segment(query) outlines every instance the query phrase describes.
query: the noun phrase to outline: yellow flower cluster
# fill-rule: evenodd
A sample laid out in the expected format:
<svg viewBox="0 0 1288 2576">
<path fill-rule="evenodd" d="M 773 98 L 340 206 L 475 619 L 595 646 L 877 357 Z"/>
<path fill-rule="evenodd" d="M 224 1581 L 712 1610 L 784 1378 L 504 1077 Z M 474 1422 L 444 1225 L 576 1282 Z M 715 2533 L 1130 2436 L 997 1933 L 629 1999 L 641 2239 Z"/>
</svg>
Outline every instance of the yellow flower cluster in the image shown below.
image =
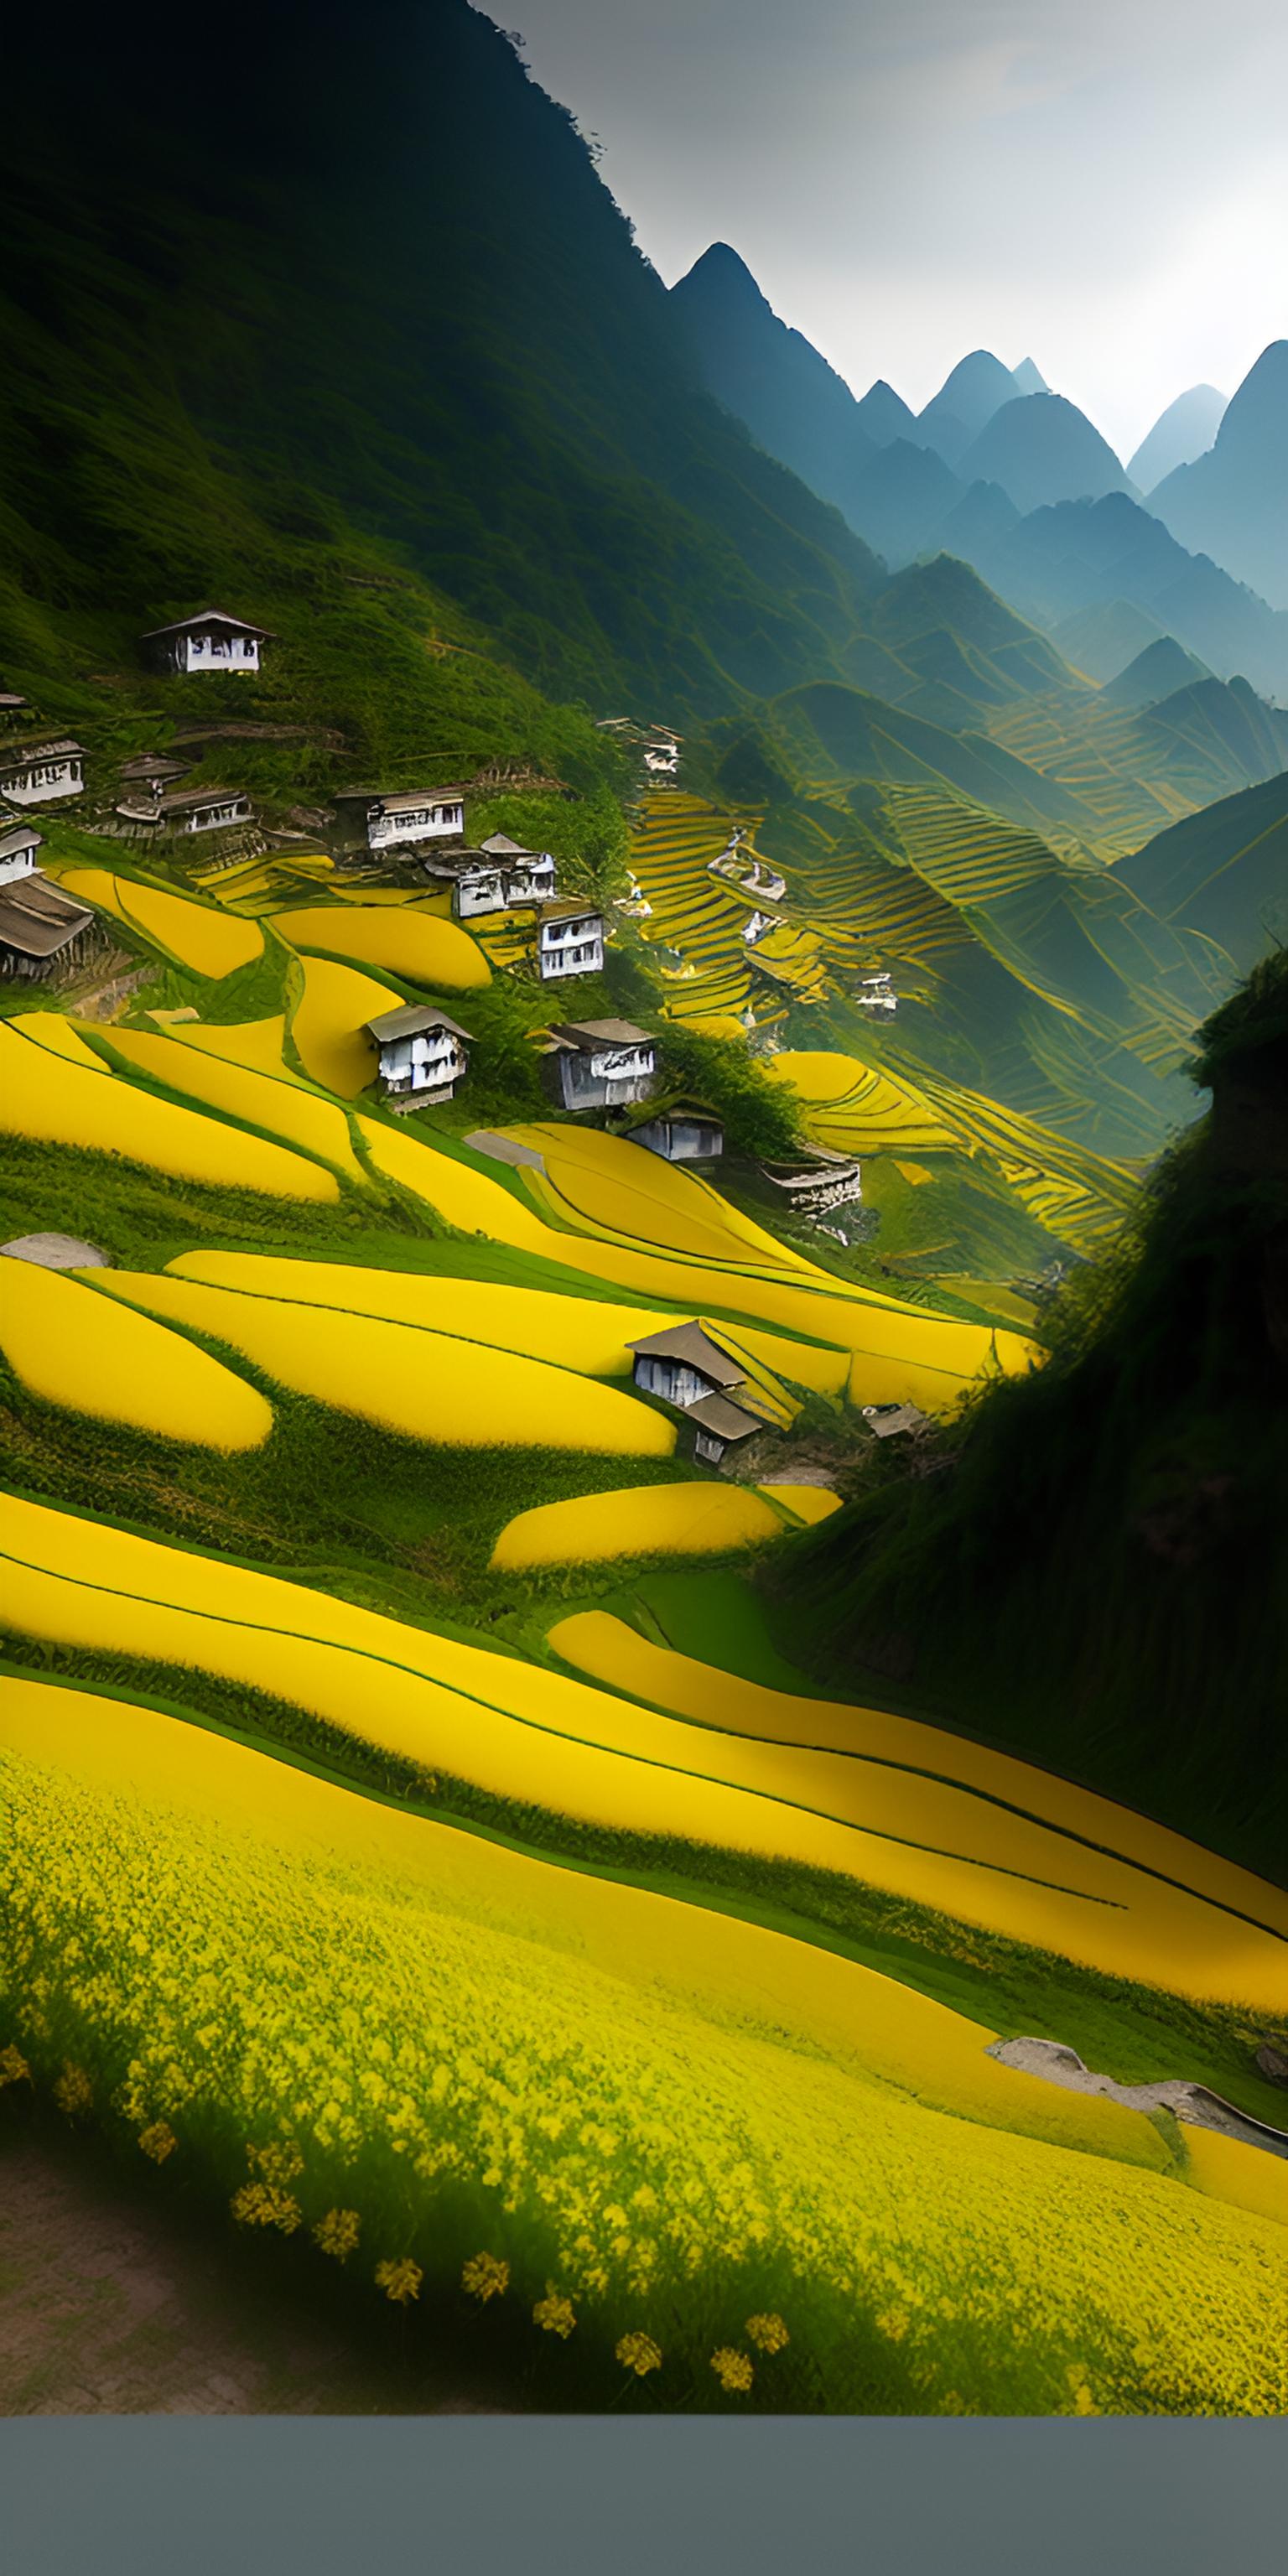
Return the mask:
<svg viewBox="0 0 1288 2576">
<path fill-rule="evenodd" d="M 422 2268 L 409 2258 L 402 2258 L 396 2261 L 384 2260 L 377 2265 L 375 2275 L 376 2283 L 384 2289 L 387 2297 L 395 2303 L 404 2305 L 418 2297 L 423 2278 Z"/>
<path fill-rule="evenodd" d="M 82 2115 L 93 2107 L 93 2088 L 85 2069 L 67 2059 L 53 2087 L 55 2101 L 62 2110 L 70 2116 Z"/>
<path fill-rule="evenodd" d="M 508 2262 L 482 2250 L 465 2262 L 461 2277 L 462 2287 L 471 2295 L 485 2303 L 494 2296 L 505 2294 L 509 2282 L 510 2270 Z"/>
<path fill-rule="evenodd" d="M 709 1920 L 674 1908 L 690 1946 L 673 1958 L 663 1901 L 597 1885 L 582 1905 L 580 1884 L 435 1825 L 399 1818 L 385 1843 L 384 1811 L 310 1781 L 327 1830 L 293 1840 L 273 1803 L 281 1766 L 175 1725 L 176 1764 L 201 1761 L 202 1800 L 114 1760 L 101 1702 L 80 1773 L 53 1758 L 47 1712 L 29 1754 L 0 1751 L 0 1977 L 16 2059 L 67 2053 L 58 2098 L 87 2107 L 89 2091 L 130 2106 L 132 2133 L 165 2122 L 185 2141 L 209 2116 L 250 2143 L 248 2179 L 227 2183 L 241 2224 L 290 2234 L 305 2225 L 337 2256 L 353 2228 L 418 2264 L 461 2262 L 455 2227 L 484 2210 L 462 2287 L 485 2304 L 517 2281 L 529 2313 L 543 2281 L 557 2282 L 583 2334 L 617 2335 L 619 2319 L 673 2317 L 666 2350 L 707 2367 L 713 2314 L 748 2319 L 729 2393 L 746 2395 L 751 2354 L 806 2342 L 829 2404 L 866 2406 L 890 2393 L 900 2409 L 1057 2413 L 1078 2402 L 1064 2374 L 1081 2362 L 1101 2412 L 1274 2414 L 1288 2410 L 1283 2314 L 1286 2231 L 1274 2217 L 1187 2186 L 1187 2166 L 1146 2129 L 1151 2162 L 1136 2160 L 1131 2119 L 1103 2120 L 1094 2151 L 987 2125 L 988 2094 L 953 2115 L 918 2096 L 924 2076 L 876 2071 L 863 2060 L 862 1972 L 850 1970 L 833 2021 L 798 2019 L 770 1986 L 773 1935 L 754 1933 L 760 1986 L 720 1987 L 708 1972 Z M 651 1946 L 600 1964 L 593 1935 L 608 1901 L 650 1908 Z M 619 2367 L 642 2377 L 660 2366 L 660 2345 L 639 2329 L 616 2341 Z M 204 1789 L 225 1774 L 241 1786 L 221 1807 Z M 350 1807 L 371 1841 L 344 1849 Z"/>
<path fill-rule="evenodd" d="M 533 2320 L 546 2331 L 554 2332 L 565 2340 L 572 2332 L 576 2324 L 576 2314 L 570 2301 L 558 2292 L 553 2282 L 547 2282 L 546 2296 L 533 2306 Z"/>
<path fill-rule="evenodd" d="M 346 2208 L 331 2208 L 312 2231 L 315 2240 L 321 2250 L 343 2263 L 358 2246 L 361 2230 L 359 2212 Z"/>
<path fill-rule="evenodd" d="M 0 2088 L 12 2083 L 31 2079 L 30 2064 L 14 2044 L 7 2044 L 0 2052 Z"/>
<path fill-rule="evenodd" d="M 139 2134 L 138 2143 L 143 2153 L 158 2165 L 164 2162 L 177 2148 L 179 2142 L 172 2128 L 164 2120 L 150 2124 Z"/>
<path fill-rule="evenodd" d="M 752 2388 L 754 2376 L 753 2366 L 748 2356 L 737 2348 L 721 2346 L 711 2356 L 711 2367 L 726 2393 L 748 2393 Z"/>
</svg>

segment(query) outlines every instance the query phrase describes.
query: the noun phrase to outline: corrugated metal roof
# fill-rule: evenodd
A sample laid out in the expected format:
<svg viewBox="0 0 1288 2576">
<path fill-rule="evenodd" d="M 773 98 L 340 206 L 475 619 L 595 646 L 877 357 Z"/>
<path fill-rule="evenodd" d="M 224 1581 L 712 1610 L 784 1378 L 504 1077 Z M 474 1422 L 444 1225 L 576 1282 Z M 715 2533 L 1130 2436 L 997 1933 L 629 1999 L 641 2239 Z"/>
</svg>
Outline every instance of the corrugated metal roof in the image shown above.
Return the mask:
<svg viewBox="0 0 1288 2576">
<path fill-rule="evenodd" d="M 676 1359 L 693 1367 L 720 1386 L 731 1386 L 745 1382 L 746 1369 L 734 1362 L 696 1320 L 667 1328 L 628 1345 L 636 1354 Z"/>
</svg>

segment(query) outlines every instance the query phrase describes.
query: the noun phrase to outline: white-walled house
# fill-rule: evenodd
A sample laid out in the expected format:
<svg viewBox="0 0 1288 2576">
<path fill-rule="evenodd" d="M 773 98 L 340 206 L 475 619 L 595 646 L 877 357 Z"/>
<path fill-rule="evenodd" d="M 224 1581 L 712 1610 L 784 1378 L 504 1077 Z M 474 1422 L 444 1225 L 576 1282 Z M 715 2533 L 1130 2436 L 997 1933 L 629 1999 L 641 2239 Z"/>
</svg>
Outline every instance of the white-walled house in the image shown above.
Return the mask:
<svg viewBox="0 0 1288 2576">
<path fill-rule="evenodd" d="M 556 863 L 552 853 L 529 850 L 503 834 L 494 834 L 481 843 L 482 852 L 501 867 L 505 889 L 505 908 L 553 901 L 556 896 Z"/>
<path fill-rule="evenodd" d="M 42 837 L 34 828 L 17 817 L 0 813 L 0 885 L 10 884 L 34 871 L 36 863 L 35 852 L 42 844 Z"/>
<path fill-rule="evenodd" d="M 694 1455 L 708 1464 L 719 1465 L 730 1447 L 740 1445 L 764 1429 L 763 1420 L 730 1400 L 729 1389 L 745 1385 L 745 1372 L 696 1320 L 664 1329 L 629 1345 L 634 1354 L 633 1382 L 681 1410 L 694 1427 Z"/>
<path fill-rule="evenodd" d="M 24 807 L 83 793 L 83 748 L 72 738 L 58 738 L 31 745 L 7 748 L 0 755 L 0 797 L 13 805 Z"/>
<path fill-rule="evenodd" d="M 350 837 L 375 853 L 434 840 L 460 839 L 464 830 L 464 788 L 453 786 L 387 793 L 369 790 L 344 791 L 332 799 L 349 828 Z"/>
<path fill-rule="evenodd" d="M 560 1106 L 569 1111 L 632 1104 L 648 1097 L 656 1077 L 656 1050 L 653 1038 L 633 1025 L 620 1019 L 554 1026 L 550 1034 L 550 1045 L 543 1058 L 543 1071 L 548 1088 Z"/>
<path fill-rule="evenodd" d="M 537 947 L 538 972 L 542 981 L 602 972 L 604 960 L 604 923 L 601 911 L 572 902 L 543 907 L 538 930 Z"/>
<path fill-rule="evenodd" d="M 551 854 L 526 851 L 503 835 L 493 835 L 477 850 L 465 848 L 428 856 L 423 863 L 426 876 L 439 885 L 451 888 L 453 913 L 459 921 L 540 904 L 555 895 L 555 861 Z"/>
<path fill-rule="evenodd" d="M 212 607 L 148 633 L 141 639 L 151 661 L 164 670 L 186 676 L 195 674 L 256 675 L 261 668 L 261 646 L 274 640 L 268 631 L 245 619 Z"/>
<path fill-rule="evenodd" d="M 714 1160 L 723 1156 L 724 1132 L 721 1122 L 707 1111 L 677 1103 L 631 1129 L 629 1140 L 673 1163 Z"/>
<path fill-rule="evenodd" d="M 468 1069 L 467 1045 L 471 1034 L 437 1007 L 404 1006 L 364 1025 L 377 1050 L 380 1076 L 389 1105 L 402 1109 L 433 1105 L 451 1099 Z"/>
</svg>

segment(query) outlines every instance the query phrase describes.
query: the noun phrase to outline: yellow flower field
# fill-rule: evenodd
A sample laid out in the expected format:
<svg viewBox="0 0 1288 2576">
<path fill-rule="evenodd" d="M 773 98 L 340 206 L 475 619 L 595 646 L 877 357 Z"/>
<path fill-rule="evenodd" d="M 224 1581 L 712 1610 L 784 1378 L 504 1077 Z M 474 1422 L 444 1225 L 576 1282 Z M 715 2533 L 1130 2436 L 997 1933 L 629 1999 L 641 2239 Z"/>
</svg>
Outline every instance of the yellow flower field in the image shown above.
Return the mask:
<svg viewBox="0 0 1288 2576">
<path fill-rule="evenodd" d="M 105 1290 L 171 1322 L 211 1335 L 241 1353 L 284 1386 L 413 1439 L 449 1446 L 535 1446 L 600 1454 L 666 1457 L 675 1449 L 674 1425 L 636 1398 L 525 1354 L 489 1348 L 414 1326 L 202 1284 L 192 1279 L 113 1271 L 101 1275 Z"/>
<path fill-rule="evenodd" d="M 291 1019 L 291 1034 L 308 1075 L 325 1089 L 350 1100 L 375 1081 L 378 1067 L 375 1045 L 365 1034 L 365 1023 L 401 1006 L 402 996 L 351 967 L 319 957 L 307 956 L 299 959 L 304 991 Z"/>
<path fill-rule="evenodd" d="M 346 905 L 311 906 L 273 914 L 274 927 L 297 949 L 323 952 L 347 958 L 437 990 L 464 991 L 482 987 L 492 979 L 487 958 L 471 935 L 454 922 L 415 911 L 356 902 Z"/>
<path fill-rule="evenodd" d="M 0 1262 L 0 1349 L 21 1382 L 44 1400 L 90 1416 L 225 1452 L 261 1446 L 272 1430 L 272 1409 L 261 1395 L 214 1358 L 150 1318 L 105 1299 L 73 1277 L 18 1260 Z"/>
<path fill-rule="evenodd" d="M 7 1830 L 0 1858 L 8 1992 L 17 1995 L 19 2040 L 40 2048 L 48 1963 L 60 1958 L 57 2045 L 88 2087 L 113 2087 L 142 2133 L 168 2129 L 182 2158 L 215 2103 L 277 2175 L 282 2215 L 319 2227 L 336 2207 L 356 2213 L 367 2263 L 450 2280 L 483 2244 L 502 2293 L 567 2298 L 612 2341 L 645 2334 L 661 2356 L 711 2350 L 767 2309 L 794 2350 L 808 2338 L 829 2406 L 871 2404 L 872 2381 L 913 2390 L 922 2409 L 1061 2412 L 1135 2410 L 1145 2383 L 1154 2412 L 1274 2413 L 1288 2403 L 1282 2330 L 1283 2227 L 1187 2186 L 1186 2167 L 1138 2115 L 1017 2076 L 982 2057 L 988 2033 L 856 1966 L 751 1926 L 538 1863 L 360 1799 L 180 1722 L 93 1695 L 12 1681 L 0 1701 Z"/>
<path fill-rule="evenodd" d="M 242 1133 L 196 1111 L 155 1098 L 110 1075 L 98 1059 L 82 1061 L 59 1055 L 23 1034 L 21 1020 L 0 1025 L 0 1132 L 127 1157 L 177 1179 L 243 1189 L 293 1200 L 338 1202 L 339 1188 L 334 1173 L 284 1147 Z"/>
<path fill-rule="evenodd" d="M 842 1053 L 783 1051 L 765 1060 L 768 1077 L 797 1091 L 808 1105 L 807 1125 L 818 1141 L 855 1154 L 904 1149 L 911 1151 L 953 1150 L 961 1141 L 916 1086 L 885 1068 L 871 1067 Z"/>
<path fill-rule="evenodd" d="M 236 919 L 215 907 L 104 869 L 74 867 L 61 871 L 61 881 L 71 897 L 107 911 L 189 969 L 205 977 L 217 980 L 263 956 L 263 935 L 257 923 Z"/>
<path fill-rule="evenodd" d="M 692 1484 L 645 1487 L 570 1499 L 525 1510 L 507 1524 L 496 1542 L 491 1561 L 497 1569 L 508 1570 L 662 1553 L 689 1555 L 725 1551 L 760 1543 L 783 1534 L 784 1520 L 759 1494 L 744 1486 L 701 1482 Z"/>
<path fill-rule="evenodd" d="M 763 1483 L 758 1490 L 787 1509 L 801 1524 L 816 1525 L 842 1507 L 842 1496 L 826 1486 L 796 1483 Z"/>
<path fill-rule="evenodd" d="M 278 1079 L 292 1081 L 297 1079 L 284 1064 L 285 1013 L 280 1013 L 252 1022 L 221 1025 L 201 1022 L 183 1022 L 167 1028 L 166 1033 L 185 1046 Z"/>
<path fill-rule="evenodd" d="M 297 1586 L 10 1498 L 0 1502 L 10 1618 L 24 1633 L 187 1665 L 266 1689 L 387 1750 L 473 1782 L 490 1794 L 641 1836 L 675 1836 L 768 1860 L 785 1859 L 836 1872 L 1090 1966 L 1179 1992 L 1281 2014 L 1288 1999 L 1288 1902 L 1257 1880 L 1098 1798 L 1089 1801 L 1099 1847 L 1038 1814 L 1064 1787 L 1018 1763 L 1010 1767 L 1031 1790 L 1015 1814 L 953 1778 L 956 1738 L 937 1736 L 939 1777 L 666 1718 L 541 1667 L 395 1622 Z M 1143 1869 L 1119 1856 L 1143 1833 L 1152 1857 Z M 1161 1853 L 1180 1883 L 1152 1874 Z"/>
<path fill-rule="evenodd" d="M 126 1062 L 170 1088 L 190 1095 L 207 1107 L 276 1134 L 281 1140 L 340 1171 L 352 1184 L 369 1187 L 367 1175 L 354 1154 L 346 1114 L 334 1102 L 313 1096 L 301 1083 L 289 1081 L 281 1069 L 273 1076 L 181 1043 L 173 1037 L 114 1028 L 105 1034 L 105 1044 Z"/>
</svg>

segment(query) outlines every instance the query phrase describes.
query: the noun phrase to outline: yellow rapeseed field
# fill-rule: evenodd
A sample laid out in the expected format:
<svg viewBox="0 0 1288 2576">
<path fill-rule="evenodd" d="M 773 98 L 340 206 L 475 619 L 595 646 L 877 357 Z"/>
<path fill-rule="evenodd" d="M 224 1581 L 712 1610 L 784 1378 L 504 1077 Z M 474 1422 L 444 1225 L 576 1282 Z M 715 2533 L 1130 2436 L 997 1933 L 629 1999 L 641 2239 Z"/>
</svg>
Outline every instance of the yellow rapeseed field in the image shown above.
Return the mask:
<svg viewBox="0 0 1288 2576">
<path fill-rule="evenodd" d="M 167 1030 L 179 1043 L 200 1052 L 276 1078 L 291 1081 L 297 1079 L 284 1064 L 283 1051 L 286 1024 L 284 1012 L 260 1020 L 224 1025 L 200 1022 L 180 1023 Z"/>
<path fill-rule="evenodd" d="M 333 1102 L 313 1096 L 301 1083 L 288 1081 L 280 1068 L 274 1077 L 179 1042 L 175 1037 L 112 1028 L 105 1042 L 132 1067 L 220 1112 L 276 1134 L 287 1144 L 331 1165 L 356 1185 L 369 1186 L 367 1175 L 353 1152 L 346 1113 Z"/>
<path fill-rule="evenodd" d="M 989 2034 L 849 1963 L 754 1927 L 539 1863 L 365 1801 L 160 1713 L 38 1683 L 8 1682 L 0 1706 L 6 1830 L 0 1850 L 6 2008 L 15 2046 L 58 2079 L 79 2110 L 107 2103 L 176 2168 L 231 2137 L 225 2181 L 247 2222 L 314 2229 L 395 2295 L 466 2278 L 597 2334 L 604 2346 L 648 2347 L 661 2387 L 750 2337 L 758 2353 L 807 2352 L 824 2405 L 977 2412 L 1277 2413 L 1288 2403 L 1283 2332 L 1284 2228 L 1187 2185 L 1185 2166 L 1138 2115 L 1016 2075 L 982 2056 Z"/>
<path fill-rule="evenodd" d="M 0 1025 L 0 1132 L 127 1157 L 178 1179 L 244 1189 L 294 1200 L 337 1202 L 340 1190 L 334 1173 L 282 1146 L 230 1129 L 215 1118 L 141 1093 L 100 1065 L 61 1057 L 23 1035 L 20 1022 Z"/>
<path fill-rule="evenodd" d="M 940 1736 L 939 1776 L 665 1717 L 543 1667 L 411 1627 L 285 1582 L 11 1498 L 0 1498 L 8 1612 L 16 1629 L 69 1644 L 192 1666 L 272 1692 L 393 1753 L 473 1783 L 488 1794 L 636 1836 L 675 1837 L 757 1858 L 826 1869 L 1105 1972 L 1274 2015 L 1288 2003 L 1288 1938 L 1270 1927 L 1288 1916 L 1288 1898 L 1103 1800 L 1090 1800 L 1099 1849 L 1039 1813 L 1063 1788 L 1020 1763 L 1021 1813 L 953 1779 L 956 1739 Z M 1119 1855 L 1141 1833 L 1180 1883 L 1172 1884 Z M 576 1622 L 553 1631 L 555 1650 L 578 1658 Z"/>
<path fill-rule="evenodd" d="M 363 1033 L 367 1022 L 401 1006 L 403 997 L 353 968 L 321 957 L 307 956 L 300 959 L 304 991 L 291 1020 L 291 1034 L 308 1075 L 326 1089 L 350 1100 L 374 1082 L 378 1068 L 375 1044 Z"/>
<path fill-rule="evenodd" d="M 73 898 L 107 911 L 189 969 L 210 979 L 219 979 L 263 955 L 263 935 L 257 923 L 232 917 L 214 906 L 101 869 L 76 867 L 62 872 L 62 883 Z"/>
<path fill-rule="evenodd" d="M 454 922 L 406 910 L 355 903 L 348 905 L 309 906 L 272 915 L 275 928 L 297 949 L 328 953 L 359 962 L 437 990 L 464 991 L 487 985 L 492 975 L 487 959 L 475 940 Z"/>
<path fill-rule="evenodd" d="M 373 1317 L 209 1286 L 191 1279 L 113 1271 L 103 1274 L 104 1289 L 172 1322 L 209 1334 L 246 1356 L 282 1385 L 411 1438 L 449 1446 L 535 1446 L 602 1454 L 667 1457 L 675 1447 L 673 1424 L 631 1395 L 518 1352 L 496 1349 Z"/>
<path fill-rule="evenodd" d="M 498 1538 L 490 1562 L 504 1571 L 663 1552 L 686 1556 L 742 1548 L 783 1535 L 784 1521 L 760 1496 L 746 1487 L 712 1482 L 644 1487 L 569 1499 L 525 1510 L 508 1523 Z"/>
<path fill-rule="evenodd" d="M 225 1366 L 161 1324 L 101 1296 L 79 1280 L 17 1259 L 0 1261 L 0 1349 L 21 1382 L 42 1399 L 84 1414 L 224 1452 L 261 1446 L 272 1430 L 272 1410 L 263 1397 Z"/>
<path fill-rule="evenodd" d="M 758 1490 L 787 1509 L 798 1522 L 811 1525 L 823 1521 L 842 1506 L 842 1496 L 826 1486 L 795 1483 L 763 1483 Z"/>
</svg>

